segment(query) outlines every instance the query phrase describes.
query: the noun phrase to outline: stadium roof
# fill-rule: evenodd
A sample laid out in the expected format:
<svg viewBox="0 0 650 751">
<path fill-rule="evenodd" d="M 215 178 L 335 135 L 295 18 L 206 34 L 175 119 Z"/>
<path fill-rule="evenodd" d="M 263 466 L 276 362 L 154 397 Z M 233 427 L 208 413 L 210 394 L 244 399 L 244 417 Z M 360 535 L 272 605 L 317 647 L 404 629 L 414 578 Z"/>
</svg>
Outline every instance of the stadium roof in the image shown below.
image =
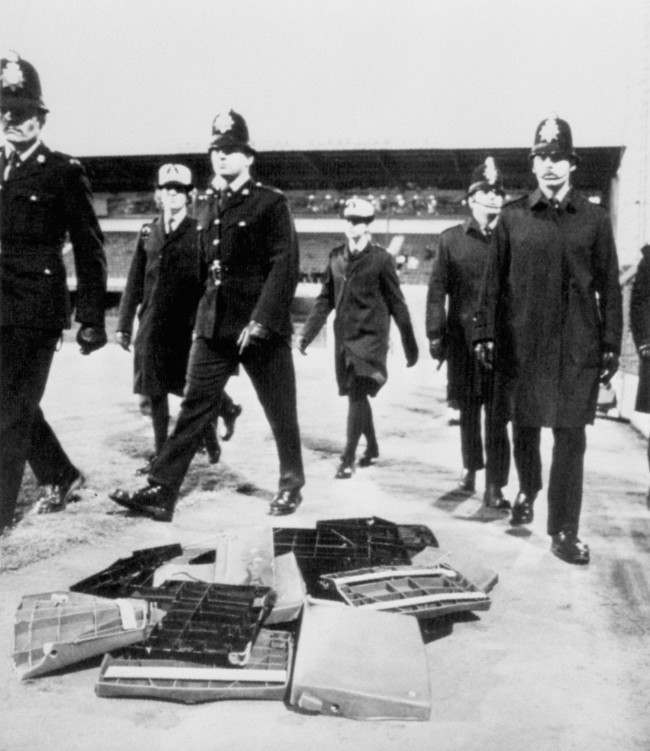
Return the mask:
<svg viewBox="0 0 650 751">
<path fill-rule="evenodd" d="M 528 188 L 532 183 L 528 155 L 530 149 L 518 148 L 487 149 L 394 149 L 265 151 L 258 154 L 255 165 L 255 174 L 258 179 L 282 189 L 326 189 L 347 190 L 389 187 L 404 189 L 408 187 L 464 190 L 473 168 L 489 155 L 493 155 L 502 171 L 508 189 Z M 207 153 L 199 153 L 89 157 L 83 158 L 95 192 L 143 191 L 153 189 L 157 167 L 163 162 L 178 161 L 192 167 L 198 187 L 204 187 L 209 182 L 211 169 Z M 607 197 L 611 181 L 619 167 L 623 151 L 621 146 L 578 148 L 581 159 L 574 180 L 576 187 L 589 191 L 600 191 Z"/>
</svg>

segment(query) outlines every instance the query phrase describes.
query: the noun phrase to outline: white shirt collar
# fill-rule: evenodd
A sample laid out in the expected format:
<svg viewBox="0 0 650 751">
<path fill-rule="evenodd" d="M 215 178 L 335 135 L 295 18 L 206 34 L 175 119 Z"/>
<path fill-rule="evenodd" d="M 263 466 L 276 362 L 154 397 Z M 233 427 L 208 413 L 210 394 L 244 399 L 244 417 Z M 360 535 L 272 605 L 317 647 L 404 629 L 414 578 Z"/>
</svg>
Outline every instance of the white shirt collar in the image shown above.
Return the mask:
<svg viewBox="0 0 650 751">
<path fill-rule="evenodd" d="M 227 185 L 227 186 L 233 193 L 239 191 L 244 184 L 250 180 L 250 175 L 248 172 L 244 172 Z"/>
<path fill-rule="evenodd" d="M 24 163 L 34 152 L 41 144 L 41 140 L 39 137 L 30 148 L 23 152 L 17 151 L 13 145 L 9 142 L 5 142 L 5 155 L 8 160 L 12 152 L 15 150 L 21 163 Z"/>
<path fill-rule="evenodd" d="M 366 233 L 359 238 L 358 238 L 356 242 L 352 240 L 349 240 L 349 248 L 352 254 L 358 253 L 364 250 L 371 241 L 371 235 L 368 233 Z"/>
<path fill-rule="evenodd" d="M 183 208 L 175 214 L 169 214 L 164 217 L 165 229 L 168 230 L 170 226 L 170 222 L 173 221 L 175 230 L 185 218 L 187 215 L 187 209 Z"/>
</svg>

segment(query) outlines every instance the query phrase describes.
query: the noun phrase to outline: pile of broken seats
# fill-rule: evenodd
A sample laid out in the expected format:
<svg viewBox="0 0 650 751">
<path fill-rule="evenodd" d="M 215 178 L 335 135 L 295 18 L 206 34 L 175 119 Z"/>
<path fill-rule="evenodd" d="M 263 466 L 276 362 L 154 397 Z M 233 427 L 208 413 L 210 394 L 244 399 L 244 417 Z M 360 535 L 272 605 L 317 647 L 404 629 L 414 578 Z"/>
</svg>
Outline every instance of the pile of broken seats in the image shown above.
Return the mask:
<svg viewBox="0 0 650 751">
<path fill-rule="evenodd" d="M 359 719 L 428 719 L 430 712 L 429 675 L 420 622 L 454 613 L 488 609 L 496 575 L 490 571 L 468 578 L 441 560 L 435 535 L 426 527 L 371 518 L 320 520 L 314 528 L 241 528 L 215 534 L 208 545 L 184 547 L 177 544 L 139 550 L 65 590 L 24 597 L 16 613 L 14 663 L 20 678 L 30 679 L 104 654 L 95 692 L 102 697 L 154 698 L 189 703 L 226 699 L 282 699 L 299 710 Z"/>
</svg>

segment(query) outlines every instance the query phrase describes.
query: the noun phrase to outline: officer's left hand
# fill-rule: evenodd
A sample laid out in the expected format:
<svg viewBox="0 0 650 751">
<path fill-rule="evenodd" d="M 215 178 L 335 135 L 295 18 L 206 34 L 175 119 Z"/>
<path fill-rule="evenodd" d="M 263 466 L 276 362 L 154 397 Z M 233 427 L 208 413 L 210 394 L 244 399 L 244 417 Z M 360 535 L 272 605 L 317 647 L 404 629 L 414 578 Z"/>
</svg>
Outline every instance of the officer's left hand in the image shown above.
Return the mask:
<svg viewBox="0 0 650 751">
<path fill-rule="evenodd" d="M 600 375 L 600 382 L 604 384 L 608 384 L 613 376 L 617 372 L 619 365 L 619 356 L 613 351 L 606 350 L 602 353 Z"/>
<path fill-rule="evenodd" d="M 79 328 L 77 333 L 76 340 L 80 347 L 81 354 L 86 355 L 104 346 L 107 342 L 107 336 L 104 326 L 87 325 L 83 324 Z"/>
<path fill-rule="evenodd" d="M 237 341 L 239 354 L 242 354 L 245 349 L 251 344 L 259 343 L 269 338 L 270 332 L 267 327 L 254 321 L 250 321 L 242 331 Z"/>
</svg>

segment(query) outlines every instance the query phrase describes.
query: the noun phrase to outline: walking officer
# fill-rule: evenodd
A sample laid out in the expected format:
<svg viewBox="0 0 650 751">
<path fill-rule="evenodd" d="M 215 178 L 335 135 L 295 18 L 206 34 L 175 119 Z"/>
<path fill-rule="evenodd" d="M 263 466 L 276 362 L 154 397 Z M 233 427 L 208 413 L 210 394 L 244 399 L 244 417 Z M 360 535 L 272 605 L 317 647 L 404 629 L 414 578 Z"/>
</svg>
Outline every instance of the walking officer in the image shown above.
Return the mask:
<svg viewBox="0 0 650 751">
<path fill-rule="evenodd" d="M 505 207 L 496 231 L 495 253 L 491 254 L 475 334 L 478 354 L 484 363 L 512 379 L 513 448 L 520 488 L 512 510 L 511 525 L 531 523 L 536 495 L 541 488 L 540 430 L 543 426 L 553 428 L 554 444 L 549 479 L 547 530 L 552 539 L 551 550 L 556 556 L 571 563 L 589 563 L 589 548 L 578 537 L 583 485 L 585 426 L 594 421 L 599 381 L 608 382 L 617 369 L 622 329 L 622 308 L 617 255 L 609 216 L 602 207 L 592 204 L 572 188 L 571 179 L 578 162 L 568 122 L 553 116 L 542 121 L 536 131 L 530 158 L 537 185 L 537 190 Z"/>
<path fill-rule="evenodd" d="M 507 485 L 510 461 L 510 445 L 507 431 L 508 409 L 501 377 L 480 367 L 475 358 L 473 348 L 473 323 L 494 232 L 504 200 L 502 177 L 493 158 L 489 156 L 484 163 L 474 169 L 467 193 L 471 217 L 463 223 L 443 232 L 429 282 L 426 312 L 426 330 L 431 356 L 440 363 L 447 359 L 448 400 L 458 403 L 460 411 L 460 430 L 463 471 L 457 493 L 474 493 L 476 471 L 486 467 L 484 506 L 505 510 L 510 506 L 501 489 Z M 481 418 L 482 406 L 485 412 L 485 463 L 481 431 Z"/>
<path fill-rule="evenodd" d="M 232 110 L 215 117 L 210 153 L 216 181 L 225 180 L 225 187 L 209 190 L 198 204 L 197 222 L 205 290 L 198 307 L 185 391 L 175 429 L 152 464 L 148 485 L 132 494 L 118 489 L 110 496 L 119 504 L 160 521 L 171 521 L 181 483 L 208 424 L 215 420 L 224 388 L 241 364 L 249 374 L 274 435 L 280 463 L 279 489 L 271 503 L 270 514 L 291 514 L 300 503 L 304 477 L 297 415 L 295 374 L 290 346 L 291 333 L 290 308 L 298 278 L 298 244 L 286 197 L 278 191 L 253 181 L 250 174 L 256 153 L 249 143 L 248 129 L 243 117 Z"/>
<path fill-rule="evenodd" d="M 76 318 L 80 325 L 76 338 L 84 355 L 105 345 L 104 310 L 106 267 L 102 236 L 92 205 L 90 186 L 81 163 L 69 156 L 49 149 L 40 138 L 48 111 L 43 102 L 38 72 L 29 62 L 12 53 L 0 61 L 0 113 L 5 142 L 0 157 L 0 528 L 12 524 L 25 463 L 29 463 L 42 489 L 38 508 L 45 511 L 62 509 L 76 495 L 84 479 L 79 469 L 72 464 L 44 417 L 39 405 L 46 385 L 53 356 L 63 328 L 70 328 L 71 307 L 61 250 L 67 233 L 72 244 L 77 279 Z"/>
</svg>

